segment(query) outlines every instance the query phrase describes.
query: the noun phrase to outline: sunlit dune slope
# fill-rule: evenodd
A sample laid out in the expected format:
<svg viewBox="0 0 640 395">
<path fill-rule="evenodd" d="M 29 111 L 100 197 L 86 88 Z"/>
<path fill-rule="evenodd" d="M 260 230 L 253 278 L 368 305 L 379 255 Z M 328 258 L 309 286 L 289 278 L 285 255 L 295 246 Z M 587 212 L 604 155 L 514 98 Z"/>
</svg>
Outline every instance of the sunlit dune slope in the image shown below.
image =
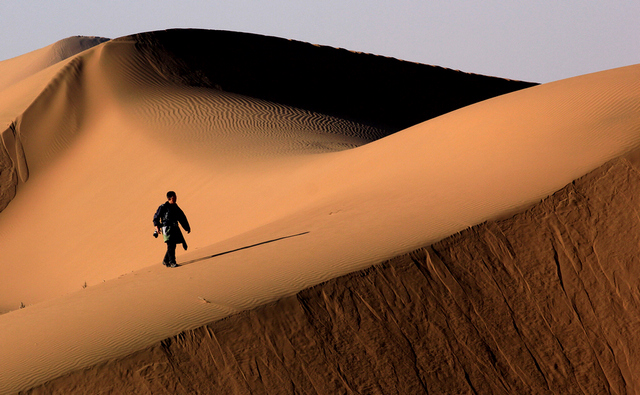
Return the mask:
<svg viewBox="0 0 640 395">
<path fill-rule="evenodd" d="M 404 394 L 441 393 L 512 394 L 533 393 L 588 394 L 628 394 L 638 392 L 640 340 L 634 325 L 640 315 L 640 220 L 629 212 L 640 210 L 640 175 L 636 151 L 634 157 L 616 158 L 523 213 L 504 220 L 490 221 L 385 263 L 326 282 L 270 304 L 184 332 L 121 359 L 106 361 L 89 369 L 80 370 L 36 388 L 30 394 L 104 393 L 158 393 L 167 390 L 175 394 L 210 393 L 363 393 Z"/>
<path fill-rule="evenodd" d="M 108 41 L 108 39 L 99 37 L 92 37 L 76 36 L 61 40 L 51 45 L 11 59 L 0 61 L 0 91 L 46 68 L 103 42 Z"/>
<path fill-rule="evenodd" d="M 410 117 L 397 108 L 397 86 L 405 86 L 413 100 L 436 95 L 428 83 L 380 85 L 353 95 L 354 88 L 374 84 L 375 78 L 348 85 L 348 62 L 338 71 L 298 71 L 287 84 L 286 73 L 276 77 L 259 69 L 278 71 L 271 60 L 258 57 L 257 70 L 246 77 L 265 90 L 250 92 L 236 85 L 244 74 L 230 75 L 213 64 L 243 64 L 247 61 L 216 47 L 213 35 L 190 32 L 155 33 L 109 41 L 72 58 L 3 135 L 3 173 L 10 178 L 5 190 L 18 183 L 17 195 L 0 214 L 0 268 L 4 272 L 0 300 L 0 322 L 0 370 L 4 375 L 0 392 L 27 388 L 74 370 L 128 354 L 185 330 L 291 295 L 310 286 L 420 248 L 479 223 L 519 212 L 606 162 L 640 146 L 640 65 L 592 74 L 512 92 L 460 108 L 454 105 L 431 119 L 396 132 L 389 120 Z M 151 216 L 170 188 L 178 192 L 178 202 L 190 219 L 189 251 L 178 256 L 183 267 L 169 271 L 160 265 L 164 245 L 152 237 Z M 320 91 L 312 102 L 315 77 L 327 83 L 331 74 L 350 88 Z M 427 118 L 433 101 L 411 106 L 411 116 Z M 365 55 L 372 65 L 380 60 L 396 64 L 397 74 L 416 65 Z M 184 42 L 187 53 L 180 53 L 170 38 L 202 37 L 208 40 Z M 337 58 L 362 56 L 345 51 L 315 48 Z M 219 57 L 203 56 L 204 68 L 192 63 L 196 49 Z M 289 44 L 294 48 L 303 44 L 274 40 L 272 54 Z M 218 33 L 235 37 L 237 45 L 252 36 Z M 272 39 L 257 37 L 256 42 L 265 45 Z M 349 101 L 341 101 L 344 92 L 352 92 Z M 295 86 L 310 90 L 304 96 Z"/>
<path fill-rule="evenodd" d="M 21 56 L 0 62 L 0 129 L 4 130 L 10 127 L 23 112 L 42 94 L 59 86 L 60 79 L 65 79 L 67 65 L 72 61 L 74 56 L 108 39 L 88 37 L 70 37 L 46 47 Z M 13 195 L 13 187 L 15 183 L 7 181 L 8 176 L 4 170 L 0 182 L 0 210 L 2 210 Z M 12 144 L 4 142 L 10 154 L 14 154 Z M 12 190 L 8 195 L 7 190 Z M 9 165 L 3 165 L 2 169 Z"/>
<path fill-rule="evenodd" d="M 56 89 L 61 75 L 65 75 L 67 66 L 74 56 L 83 51 L 108 40 L 103 38 L 91 37 L 70 37 L 43 48 L 21 56 L 0 62 L 0 130 L 7 130 L 2 133 L 2 146 L 0 146 L 0 211 L 4 209 L 15 194 L 15 190 L 19 180 L 26 181 L 28 174 L 21 143 L 16 138 L 15 121 L 37 98 L 50 89 Z"/>
<path fill-rule="evenodd" d="M 23 80 L 5 91 L 17 95 L 14 103 L 33 96 L 33 101 L 22 114 L 15 114 L 2 136 L 4 148 L 0 202 L 4 207 L 12 199 L 18 182 L 18 196 L 0 216 L 2 267 L 14 267 L 0 291 L 0 312 L 15 309 L 23 303 L 28 305 L 156 263 L 162 246 L 149 236 L 150 217 L 168 189 L 176 189 L 196 231 L 189 239 L 193 251 L 268 223 L 306 206 L 311 198 L 327 189 L 314 179 L 316 154 L 353 148 L 388 135 L 395 130 L 373 126 L 387 122 L 368 114 L 352 113 L 353 101 L 381 102 L 393 108 L 399 96 L 418 102 L 409 110 L 412 118 L 425 119 L 444 110 L 433 105 L 430 95 L 418 94 L 413 84 L 377 86 L 374 92 L 357 90 L 371 80 L 349 83 L 343 75 L 379 73 L 380 61 L 387 76 L 415 75 L 419 87 L 437 80 L 438 93 L 457 88 L 458 95 L 438 99 L 449 108 L 530 84 L 474 75 L 345 51 L 257 36 L 224 32 L 173 31 L 112 40 Z M 168 56 L 176 42 L 195 51 L 193 33 L 216 41 L 198 51 L 204 54 L 199 64 L 228 64 L 237 66 L 240 74 L 194 67 L 186 82 L 184 66 L 195 60 Z M 274 80 L 283 90 L 282 102 L 302 104 L 295 106 L 267 100 L 265 91 L 275 89 Z M 240 83 L 251 74 L 256 96 L 249 97 Z M 322 88 L 304 85 L 304 80 L 324 81 Z M 334 116 L 312 110 L 324 104 Z M 40 83 L 53 71 L 57 71 L 44 89 Z M 363 123 L 352 120 L 366 115 L 372 118 Z M 304 63 L 290 62 L 295 53 Z M 469 81 L 468 96 L 460 88 Z M 232 49 L 246 55 L 236 58 Z M 208 54 L 216 52 L 218 58 L 210 59 Z M 345 84 L 328 83 L 333 79 Z"/>
</svg>

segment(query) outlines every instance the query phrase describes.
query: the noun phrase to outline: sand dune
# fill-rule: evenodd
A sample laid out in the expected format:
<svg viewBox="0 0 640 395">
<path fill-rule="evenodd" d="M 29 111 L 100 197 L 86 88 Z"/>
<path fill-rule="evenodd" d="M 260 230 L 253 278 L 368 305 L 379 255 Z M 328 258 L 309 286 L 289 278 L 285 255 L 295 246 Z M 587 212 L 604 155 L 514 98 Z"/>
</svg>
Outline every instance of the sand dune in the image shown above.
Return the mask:
<svg viewBox="0 0 640 395">
<path fill-rule="evenodd" d="M 15 266 L 14 262 L 27 262 L 6 279 L 10 285 L 0 290 L 0 312 L 15 309 L 22 303 L 29 305 L 70 292 L 150 265 L 158 260 L 158 243 L 149 236 L 149 216 L 169 188 L 181 191 L 194 226 L 202 230 L 191 235 L 190 244 L 194 250 L 259 227 L 308 205 L 309 198 L 326 189 L 314 179 L 325 175 L 315 173 L 316 154 L 352 148 L 388 135 L 392 130 L 361 123 L 240 94 L 175 82 L 181 68 L 167 69 L 166 57 L 151 57 L 145 39 L 125 38 L 104 43 L 57 67 L 57 73 L 39 95 L 34 94 L 41 86 L 35 85 L 23 95 L 36 98 L 2 135 L 8 152 L 4 161 L 11 170 L 3 173 L 11 178 L 4 183 L 3 203 L 8 204 L 17 182 L 21 181 L 19 197 L 2 213 L 3 265 Z M 380 88 L 377 97 L 388 103 L 397 100 Z M 485 85 L 492 81 L 505 86 L 505 80 L 476 76 Z M 399 74 L 409 63 L 383 59 L 394 64 Z M 483 96 L 481 88 L 470 88 L 472 97 Z M 338 114 L 350 113 L 347 106 L 332 109 Z M 426 82 L 435 68 L 424 66 Z M 427 108 L 422 117 L 427 118 L 435 109 Z M 524 83 L 514 82 L 512 89 L 519 89 Z M 225 85 L 234 79 L 227 77 L 221 83 Z M 458 73 L 467 82 L 470 75 Z M 327 80 L 331 73 L 318 74 Z M 370 92 L 361 95 L 372 101 Z M 336 97 L 343 91 L 332 89 Z M 51 284 L 52 275 L 59 279 Z"/>
<path fill-rule="evenodd" d="M 19 117 L 34 101 L 41 93 L 46 95 L 47 90 L 56 89 L 57 76 L 64 73 L 73 56 L 85 50 L 108 40 L 104 38 L 90 37 L 71 37 L 25 55 L 0 62 L 0 126 L 2 130 L 7 129 L 2 134 L 2 139 L 5 150 L 4 155 L 0 155 L 0 211 L 4 209 L 8 203 L 15 196 L 15 189 L 19 180 L 25 182 L 28 178 L 28 169 L 24 160 L 24 154 L 21 139 L 17 135 L 15 123 Z"/>
<path fill-rule="evenodd" d="M 0 292 L 0 354 L 0 393 L 28 388 L 66 373 L 137 351 L 183 331 L 296 293 L 311 286 L 428 245 L 481 222 L 507 217 L 532 205 L 604 163 L 637 148 L 640 143 L 640 66 L 632 66 L 537 86 L 476 102 L 530 85 L 268 38 L 222 32 L 177 31 L 134 36 L 106 42 L 21 80 L 4 91 L 17 95 L 9 115 L 31 100 L 9 123 L 3 135 L 2 198 L 7 205 L 0 215 L 0 266 L 5 274 Z M 180 255 L 181 268 L 169 271 L 160 265 L 164 246 L 151 237 L 151 215 L 169 188 L 175 190 L 193 228 L 189 252 Z M 330 59 L 298 70 L 289 80 L 283 74 L 266 81 L 270 72 L 298 57 L 283 52 L 286 48 Z M 415 75 L 425 73 L 416 84 L 372 85 L 374 70 L 383 63 L 385 73 Z M 430 92 L 428 80 L 440 80 L 443 72 L 459 93 L 468 85 L 469 95 L 437 95 L 448 90 L 446 83 Z M 249 63 L 236 53 L 252 53 L 259 62 L 253 73 L 227 66 Z M 322 89 L 310 83 L 314 77 L 327 82 L 333 74 L 348 87 Z M 210 38 L 213 50 L 198 58 L 193 37 Z M 353 70 L 369 77 L 350 85 L 343 80 Z M 412 102 L 408 110 L 396 104 L 403 88 Z M 427 121 L 394 133 L 404 122 L 420 118 Z M 337 59 L 343 62 L 338 73 L 328 65 Z M 247 41 L 263 52 L 242 50 Z M 376 92 L 355 89 L 368 84 Z M 278 56 L 265 60 L 268 49 Z"/>
<path fill-rule="evenodd" d="M 637 367 L 638 335 L 633 325 L 640 313 L 638 301 L 639 220 L 628 212 L 638 210 L 640 179 L 637 164 L 619 158 L 576 181 L 526 212 L 505 220 L 488 222 L 429 246 L 363 271 L 332 280 L 279 301 L 175 336 L 137 353 L 62 377 L 29 392 L 35 394 L 61 394 L 77 391 L 88 393 L 158 393 L 166 390 L 176 394 L 207 393 L 359 393 L 394 394 L 449 393 L 511 394 L 518 393 L 605 394 L 637 393 L 638 385 Z"/>
</svg>

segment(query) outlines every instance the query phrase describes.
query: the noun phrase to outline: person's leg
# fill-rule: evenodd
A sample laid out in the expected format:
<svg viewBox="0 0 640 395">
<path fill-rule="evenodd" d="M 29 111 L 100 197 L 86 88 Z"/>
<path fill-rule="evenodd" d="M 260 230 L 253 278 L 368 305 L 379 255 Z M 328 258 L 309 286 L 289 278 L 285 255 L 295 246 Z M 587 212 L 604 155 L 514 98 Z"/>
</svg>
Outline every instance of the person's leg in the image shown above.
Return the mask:
<svg viewBox="0 0 640 395">
<path fill-rule="evenodd" d="M 175 249 L 176 251 L 176 244 L 169 241 L 169 242 L 165 243 L 167 244 L 167 251 L 164 258 L 163 263 L 166 266 L 171 266 L 172 264 L 176 264 Z"/>
</svg>

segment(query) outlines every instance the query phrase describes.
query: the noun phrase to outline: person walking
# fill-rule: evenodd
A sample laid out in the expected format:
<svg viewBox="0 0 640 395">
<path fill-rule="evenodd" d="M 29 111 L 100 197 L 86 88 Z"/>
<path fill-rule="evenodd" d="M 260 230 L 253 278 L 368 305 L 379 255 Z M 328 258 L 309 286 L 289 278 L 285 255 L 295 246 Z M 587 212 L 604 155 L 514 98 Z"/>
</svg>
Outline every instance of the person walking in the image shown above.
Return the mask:
<svg viewBox="0 0 640 395">
<path fill-rule="evenodd" d="M 167 246 L 167 250 L 162 263 L 167 267 L 174 268 L 178 266 L 176 262 L 175 252 L 177 244 L 182 244 L 184 249 L 187 250 L 187 245 L 179 226 L 180 224 L 187 233 L 190 233 L 190 227 L 187 219 L 184 213 L 177 204 L 177 194 L 173 191 L 169 191 L 166 195 L 168 201 L 159 206 L 153 218 L 153 222 L 156 232 L 154 236 L 161 234 Z"/>
</svg>

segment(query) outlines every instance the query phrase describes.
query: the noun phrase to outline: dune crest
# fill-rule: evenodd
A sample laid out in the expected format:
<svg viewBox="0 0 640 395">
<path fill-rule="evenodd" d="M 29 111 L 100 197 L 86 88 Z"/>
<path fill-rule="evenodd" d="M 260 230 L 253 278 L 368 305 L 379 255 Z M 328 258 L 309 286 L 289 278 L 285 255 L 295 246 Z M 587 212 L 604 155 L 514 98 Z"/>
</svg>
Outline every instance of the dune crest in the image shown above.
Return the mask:
<svg viewBox="0 0 640 395">
<path fill-rule="evenodd" d="M 38 72 L 50 66 L 62 61 L 86 50 L 109 40 L 110 39 L 98 37 L 74 36 L 59 41 L 46 47 L 36 50 L 24 55 L 2 61 L 0 61 L 0 91 L 1 91 Z"/>
<path fill-rule="evenodd" d="M 25 183 L 29 176 L 29 172 L 22 142 L 24 138 L 20 132 L 21 119 L 28 107 L 34 105 L 34 101 L 53 92 L 59 91 L 59 82 L 68 72 L 68 63 L 74 64 L 71 58 L 79 53 L 109 40 L 105 38 L 76 36 L 61 40 L 49 46 L 18 57 L 0 62 L 0 98 L 0 127 L 7 127 L 0 135 L 2 143 L 0 147 L 0 213 L 14 197 L 19 182 Z M 70 114 L 65 110 L 62 114 Z M 56 123 L 55 127 L 61 126 Z"/>
<path fill-rule="evenodd" d="M 627 213 L 636 209 L 640 184 L 636 151 L 634 164 L 623 158 L 612 161 L 524 213 L 506 220 L 489 222 L 376 267 L 322 284 L 272 304 L 184 333 L 122 359 L 105 362 L 88 370 L 77 372 L 34 389 L 33 393 L 64 393 L 70 388 L 81 388 L 87 392 L 111 391 L 138 392 L 143 388 L 171 388 L 174 393 L 188 393 L 200 390 L 233 391 L 243 387 L 249 393 L 279 387 L 314 388 L 328 394 L 344 388 L 380 387 L 384 393 L 399 388 L 412 393 L 427 391 L 453 392 L 471 388 L 480 393 L 505 393 L 553 390 L 564 393 L 630 393 L 637 387 L 632 362 L 623 356 L 637 353 L 637 342 L 629 323 L 638 312 L 637 293 L 638 220 Z M 219 300 L 210 294 L 193 300 L 195 306 L 220 310 Z M 617 228 L 622 224 L 627 231 L 622 238 Z M 329 380 L 339 371 L 344 380 Z M 368 356 L 365 350 L 375 350 L 375 357 Z M 258 376 L 255 364 L 262 366 Z M 235 359 L 239 364 L 225 363 Z"/>
<path fill-rule="evenodd" d="M 237 32 L 187 29 L 143 33 L 120 39 L 135 42 L 136 47 L 161 75 L 180 84 L 214 88 L 338 117 L 385 129 L 390 133 L 403 129 L 453 110 L 499 95 L 537 85 L 536 83 L 517 81 L 462 72 L 445 68 L 403 61 L 397 59 L 272 37 Z"/>
<path fill-rule="evenodd" d="M 640 314 L 639 296 L 640 278 L 640 221 L 627 213 L 640 209 L 640 175 L 636 164 L 618 158 L 568 186 L 526 212 L 502 221 L 489 221 L 441 241 L 360 272 L 332 280 L 273 303 L 176 335 L 137 353 L 64 376 L 32 390 L 30 394 L 64 394 L 70 391 L 133 393 L 169 391 L 176 394 L 205 393 L 363 393 L 406 394 L 439 393 L 518 394 L 525 393 L 600 394 L 637 393 L 640 383 L 637 373 L 640 340 L 633 324 Z"/>
</svg>

